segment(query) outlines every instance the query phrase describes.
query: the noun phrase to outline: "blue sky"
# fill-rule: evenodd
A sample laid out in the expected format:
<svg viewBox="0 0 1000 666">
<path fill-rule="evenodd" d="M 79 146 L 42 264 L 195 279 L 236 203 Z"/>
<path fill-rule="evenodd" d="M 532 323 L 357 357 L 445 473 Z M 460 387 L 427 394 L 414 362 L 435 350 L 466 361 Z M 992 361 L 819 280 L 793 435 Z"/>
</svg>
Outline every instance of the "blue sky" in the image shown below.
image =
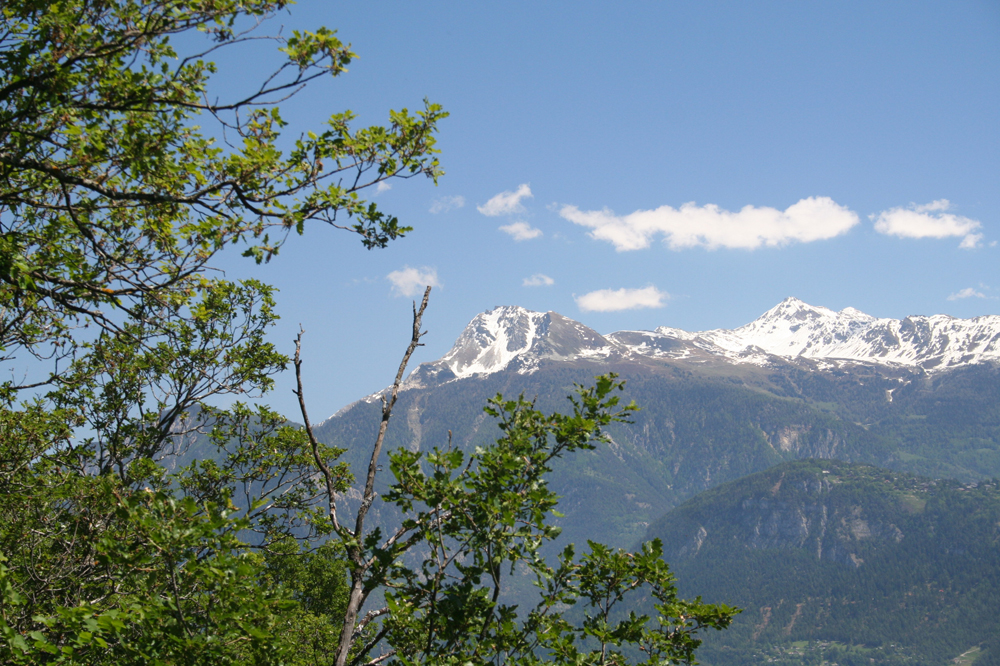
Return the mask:
<svg viewBox="0 0 1000 666">
<path fill-rule="evenodd" d="M 441 357 L 472 316 L 500 304 L 565 314 L 603 332 L 668 325 L 688 330 L 739 327 L 788 296 L 839 310 L 849 305 L 879 317 L 945 313 L 964 318 L 1000 312 L 1000 6 L 994 0 L 934 2 L 658 2 L 348 3 L 304 0 L 274 21 L 288 30 L 328 25 L 360 55 L 344 77 L 317 83 L 282 107 L 290 135 L 318 128 L 330 114 L 352 108 L 361 124 L 383 123 L 390 108 L 420 108 L 425 97 L 449 110 L 438 139 L 445 175 L 436 188 L 427 180 L 398 181 L 373 200 L 416 230 L 384 251 L 367 252 L 347 234 L 317 227 L 290 242 L 270 265 L 258 268 L 235 256 L 219 260 L 232 277 L 253 274 L 279 287 L 282 320 L 274 339 L 287 349 L 300 323 L 306 329 L 307 391 L 315 420 L 388 383 L 407 339 L 410 277 L 436 282 L 418 362 Z M 221 89 L 255 78 L 275 60 L 262 51 L 221 62 Z M 286 414 L 296 413 L 286 376 L 270 402 Z"/>
</svg>

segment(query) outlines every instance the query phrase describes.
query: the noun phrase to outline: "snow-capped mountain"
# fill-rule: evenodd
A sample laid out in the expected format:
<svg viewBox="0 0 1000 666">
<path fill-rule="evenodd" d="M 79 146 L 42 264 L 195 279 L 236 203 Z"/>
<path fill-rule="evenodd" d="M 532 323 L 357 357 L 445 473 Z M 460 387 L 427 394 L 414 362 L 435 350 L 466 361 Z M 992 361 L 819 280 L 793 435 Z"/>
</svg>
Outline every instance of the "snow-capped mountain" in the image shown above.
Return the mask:
<svg viewBox="0 0 1000 666">
<path fill-rule="evenodd" d="M 412 386 L 486 375 L 505 370 L 531 373 L 544 361 L 668 361 L 706 362 L 712 360 L 759 365 L 802 358 L 831 362 L 855 362 L 916 367 L 931 371 L 986 361 L 1000 361 L 1000 316 L 993 315 L 961 320 L 945 315 L 911 316 L 901 320 L 876 318 L 850 307 L 838 312 L 789 297 L 755 320 L 739 328 L 692 332 L 662 326 L 653 331 L 620 331 L 603 336 L 580 323 L 553 312 L 541 313 L 514 306 L 503 306 L 477 315 L 461 334 L 450 351 L 438 361 L 421 365 L 407 381 Z"/>
<path fill-rule="evenodd" d="M 967 319 L 958 319 L 947 315 L 911 316 L 901 320 L 873 317 L 853 308 L 846 308 L 838 312 L 822 307 L 812 306 L 794 298 L 788 298 L 752 322 L 733 330 L 720 329 L 695 333 L 660 327 L 655 333 L 670 339 L 685 340 L 708 352 L 739 362 L 766 362 L 766 354 L 787 358 L 804 358 L 833 361 L 850 361 L 920 367 L 929 371 L 991 360 L 1000 361 L 1000 316 L 993 315 Z"/>
<path fill-rule="evenodd" d="M 486 375 L 505 370 L 511 370 L 526 373 L 532 372 L 542 360 L 571 360 L 597 358 L 603 359 L 629 352 L 586 326 L 554 312 L 541 313 L 514 306 L 502 306 L 477 315 L 467 326 L 448 353 L 436 362 L 423 364 L 409 377 L 408 384 L 415 384 Z"/>
</svg>

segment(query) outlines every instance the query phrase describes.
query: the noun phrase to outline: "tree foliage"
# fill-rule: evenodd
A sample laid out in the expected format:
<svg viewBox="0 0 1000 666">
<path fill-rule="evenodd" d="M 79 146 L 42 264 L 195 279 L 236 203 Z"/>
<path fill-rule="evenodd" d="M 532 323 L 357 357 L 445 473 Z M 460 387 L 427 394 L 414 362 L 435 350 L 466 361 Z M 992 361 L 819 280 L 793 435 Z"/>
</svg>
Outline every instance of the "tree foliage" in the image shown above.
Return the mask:
<svg viewBox="0 0 1000 666">
<path fill-rule="evenodd" d="M 349 110 L 330 117 L 326 130 L 299 135 L 288 152 L 278 148 L 284 124 L 276 103 L 320 76 L 340 76 L 355 54 L 326 28 L 277 39 L 286 61 L 241 100 L 217 101 L 209 83 L 216 66 L 207 58 L 220 49 L 237 47 L 258 37 L 257 23 L 287 5 L 283 0 L 136 1 L 118 0 L 49 2 L 14 0 L 4 3 L 0 36 L 0 207 L 3 226 L 0 266 L 3 306 L 0 344 L 9 355 L 19 348 L 37 354 L 66 354 L 77 342 L 71 327 L 86 322 L 120 333 L 126 320 L 148 323 L 197 307 L 217 283 L 204 275 L 214 254 L 226 244 L 247 243 L 246 252 L 260 262 L 273 257 L 290 230 L 302 233 L 307 222 L 321 222 L 356 232 L 367 248 L 381 247 L 409 230 L 358 195 L 365 188 L 389 178 L 441 174 L 433 146 L 436 124 L 445 114 L 431 103 L 418 113 L 391 112 L 389 126 L 352 130 Z M 197 30 L 205 35 L 185 52 L 178 52 L 179 35 Z M 209 120 L 218 139 L 205 133 L 194 121 Z"/>
<path fill-rule="evenodd" d="M 273 289 L 258 280 L 228 281 L 211 272 L 212 259 L 231 244 L 258 263 L 268 262 L 291 234 L 318 222 L 353 232 L 368 249 L 383 247 L 410 230 L 360 196 L 365 188 L 390 178 L 441 175 L 434 145 L 437 124 L 446 114 L 435 104 L 391 113 L 386 126 L 353 129 L 349 110 L 331 116 L 324 130 L 286 139 L 278 103 L 319 77 L 340 76 L 355 54 L 328 29 L 267 37 L 259 26 L 287 4 L 282 0 L 9 0 L 0 12 L 0 358 L 19 369 L 0 383 L 0 655 L 5 663 L 127 664 L 330 663 L 624 663 L 627 644 L 642 650 L 647 664 L 691 659 L 698 629 L 726 626 L 732 610 L 678 599 L 656 543 L 630 554 L 594 545 L 579 559 L 569 547 L 554 568 L 539 557 L 539 547 L 558 533 L 546 522 L 556 504 L 544 476 L 559 457 L 598 444 L 603 426 L 627 417 L 633 407 L 618 408 L 614 377 L 601 378 L 571 398 L 571 414 L 542 414 L 528 401 L 496 398 L 486 410 L 501 423 L 503 438 L 470 456 L 447 445 L 426 454 L 391 452 L 392 491 L 383 497 L 406 514 L 398 529 L 367 525 L 385 432 L 408 359 L 419 342 L 424 301 L 415 313 L 411 343 L 384 403 L 381 427 L 366 474 L 358 474 L 363 501 L 350 517 L 342 504 L 356 478 L 335 450 L 314 438 L 299 383 L 304 429 L 264 407 L 212 408 L 213 401 L 261 396 L 289 361 L 265 337 L 277 317 Z M 261 39 L 275 41 L 284 61 L 242 98 L 219 102 L 211 85 L 216 51 L 249 46 Z M 516 609 L 502 599 L 503 581 L 512 575 L 533 577 L 541 597 L 535 609 Z M 619 612 L 627 594 L 654 599 L 655 618 Z M 588 609 L 576 624 L 563 611 L 578 601 Z M 208 441 L 212 456 L 191 456 L 191 443 Z"/>
</svg>

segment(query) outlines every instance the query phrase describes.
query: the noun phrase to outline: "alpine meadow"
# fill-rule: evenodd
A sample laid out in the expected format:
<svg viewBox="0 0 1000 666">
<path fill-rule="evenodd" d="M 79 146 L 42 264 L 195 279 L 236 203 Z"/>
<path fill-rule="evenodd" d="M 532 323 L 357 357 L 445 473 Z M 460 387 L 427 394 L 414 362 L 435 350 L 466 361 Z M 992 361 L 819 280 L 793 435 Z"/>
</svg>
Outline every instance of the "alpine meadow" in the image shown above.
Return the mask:
<svg viewBox="0 0 1000 666">
<path fill-rule="evenodd" d="M 624 384 L 606 368 L 562 386 L 569 397 L 543 412 L 532 398 L 493 396 L 476 412 L 496 424 L 491 440 L 468 449 L 449 433 L 421 448 L 385 447 L 410 358 L 421 343 L 431 287 L 413 304 L 412 335 L 399 341 L 402 362 L 372 415 L 372 436 L 346 453 L 324 441 L 309 419 L 302 373 L 308 358 L 308 335 L 281 349 L 268 336 L 281 311 L 266 265 L 305 234 L 312 243 L 358 242 L 374 252 L 399 243 L 413 229 L 371 199 L 400 179 L 441 177 L 435 138 L 446 111 L 428 100 L 416 111 L 390 111 L 385 125 L 355 128 L 353 113 L 339 109 L 321 129 L 285 123 L 278 107 L 308 86 L 333 85 L 357 56 L 331 29 L 268 32 L 284 0 L 5 0 L 0 15 L 0 342 L 6 375 L 0 389 L 0 660 L 9 664 L 659 664 L 692 662 L 703 635 L 727 627 L 739 611 L 726 605 L 680 598 L 658 538 L 631 548 L 556 542 L 557 496 L 549 477 L 564 462 L 609 448 L 608 428 L 627 430 L 638 406 L 621 399 Z M 273 69 L 259 73 L 248 94 L 227 98 L 215 86 L 226 73 L 213 63 L 234 48 L 273 46 Z M 281 371 L 295 375 L 299 414 L 280 414 L 262 405 Z M 232 281 L 215 268 L 223 253 L 241 254 L 260 276 Z"/>
</svg>

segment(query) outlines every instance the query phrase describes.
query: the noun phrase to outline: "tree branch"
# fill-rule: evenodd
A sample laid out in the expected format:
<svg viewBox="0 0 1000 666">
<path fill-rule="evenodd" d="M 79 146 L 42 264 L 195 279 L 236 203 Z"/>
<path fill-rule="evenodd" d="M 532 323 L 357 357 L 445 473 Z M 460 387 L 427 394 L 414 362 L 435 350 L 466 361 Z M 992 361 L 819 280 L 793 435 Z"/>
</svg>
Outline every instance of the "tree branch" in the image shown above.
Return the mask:
<svg viewBox="0 0 1000 666">
<path fill-rule="evenodd" d="M 364 559 L 364 521 L 375 495 L 374 484 L 379 456 L 383 446 L 388 425 L 405 370 L 414 351 L 420 345 L 422 317 L 428 304 L 431 287 L 427 285 L 419 308 L 413 303 L 413 319 L 411 339 L 398 369 L 387 400 L 383 395 L 382 418 L 370 460 L 362 502 L 358 509 L 354 531 L 347 548 L 351 569 L 351 587 L 335 665 L 346 666 L 350 650 L 353 644 L 357 615 L 367 597 L 365 590 L 365 576 L 371 565 Z M 393 651 L 368 663 L 377 664 L 393 655 Z M 361 659 L 370 647 L 355 657 Z"/>
<path fill-rule="evenodd" d="M 420 306 L 418 311 L 415 302 L 413 310 L 413 323 L 411 340 L 400 364 L 388 399 L 382 395 L 383 411 L 378 433 L 369 464 L 362 503 L 358 511 L 354 535 L 359 535 L 363 532 L 364 520 L 374 497 L 374 483 L 377 470 L 377 463 L 384 441 L 392 411 L 397 399 L 400 385 L 410 358 L 417 347 L 422 345 L 419 341 L 424 334 L 420 330 L 422 317 L 427 306 L 431 288 L 427 286 Z"/>
<path fill-rule="evenodd" d="M 324 477 L 329 509 L 329 516 L 335 531 L 339 534 L 342 529 L 338 522 L 336 504 L 335 486 L 332 473 L 329 467 L 323 459 L 319 452 L 319 443 L 314 434 L 311 422 L 308 416 L 304 396 L 301 367 L 301 339 L 305 329 L 301 328 L 295 340 L 295 352 L 293 362 L 295 370 L 297 388 L 293 392 L 297 397 L 307 436 L 309 440 L 314 460 Z"/>
</svg>

